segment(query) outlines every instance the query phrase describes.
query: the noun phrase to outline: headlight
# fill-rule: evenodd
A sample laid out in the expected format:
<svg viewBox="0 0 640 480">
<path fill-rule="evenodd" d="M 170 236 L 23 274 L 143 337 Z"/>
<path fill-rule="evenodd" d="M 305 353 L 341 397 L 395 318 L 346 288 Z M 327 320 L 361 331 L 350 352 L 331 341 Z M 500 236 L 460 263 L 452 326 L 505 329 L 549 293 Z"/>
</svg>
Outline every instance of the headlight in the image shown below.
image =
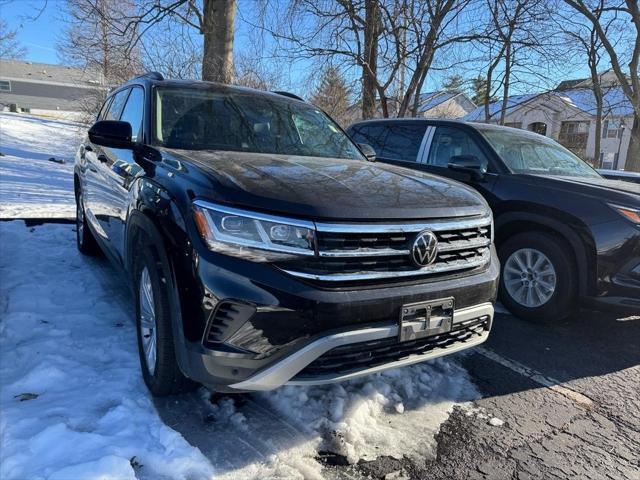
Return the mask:
<svg viewBox="0 0 640 480">
<path fill-rule="evenodd" d="M 289 259 L 295 256 L 304 255 L 315 255 L 315 231 L 313 223 L 305 221 L 247 211 L 201 201 L 195 201 L 193 208 L 194 219 L 200 235 L 206 243 L 210 250 L 254 261 L 269 261 Z"/>
<path fill-rule="evenodd" d="M 620 214 L 629 220 L 636 224 L 640 224 L 640 209 L 623 206 L 612 204 L 607 204 L 612 208 Z"/>
</svg>

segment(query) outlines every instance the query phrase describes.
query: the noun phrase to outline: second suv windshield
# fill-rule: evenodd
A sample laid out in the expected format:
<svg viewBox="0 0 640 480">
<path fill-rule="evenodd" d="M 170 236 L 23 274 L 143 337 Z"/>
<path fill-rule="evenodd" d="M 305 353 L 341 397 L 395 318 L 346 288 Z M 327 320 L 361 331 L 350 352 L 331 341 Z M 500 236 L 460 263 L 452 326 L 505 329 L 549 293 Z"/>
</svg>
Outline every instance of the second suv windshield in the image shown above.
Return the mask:
<svg viewBox="0 0 640 480">
<path fill-rule="evenodd" d="M 515 173 L 567 176 L 595 177 L 601 176 L 586 163 L 557 143 L 544 137 L 537 138 L 531 134 L 513 132 L 503 129 L 477 127 L 481 134 L 486 138 L 496 151 L 508 168 Z"/>
<path fill-rule="evenodd" d="M 157 88 L 155 96 L 155 138 L 158 143 L 169 148 L 193 150 L 220 150 L 353 159 L 364 159 L 361 154 L 346 135 L 323 113 L 312 106 L 271 96 L 229 91 L 205 90 L 182 88 Z"/>
</svg>

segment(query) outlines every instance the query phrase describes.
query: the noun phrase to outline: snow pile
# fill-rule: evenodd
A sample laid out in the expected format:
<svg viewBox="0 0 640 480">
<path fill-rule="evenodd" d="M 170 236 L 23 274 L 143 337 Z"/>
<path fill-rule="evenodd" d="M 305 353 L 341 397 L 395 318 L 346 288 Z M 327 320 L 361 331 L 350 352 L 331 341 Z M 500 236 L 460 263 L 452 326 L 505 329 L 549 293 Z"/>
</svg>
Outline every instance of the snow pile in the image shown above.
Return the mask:
<svg viewBox="0 0 640 480">
<path fill-rule="evenodd" d="M 352 464 L 361 459 L 371 460 L 382 454 L 395 457 L 429 458 L 435 455 L 435 435 L 456 403 L 469 401 L 478 398 L 478 393 L 468 378 L 465 370 L 451 360 L 442 359 L 431 362 L 393 370 L 339 384 L 307 387 L 288 386 L 263 395 L 281 414 L 316 433 L 319 438 L 318 448 L 343 455 Z"/>
<path fill-rule="evenodd" d="M 210 478 L 213 473 L 209 462 L 179 434 L 164 424 L 156 412 L 139 372 L 135 331 L 126 299 L 126 286 L 119 284 L 105 261 L 84 259 L 75 250 L 73 229 L 68 225 L 50 225 L 29 229 L 21 222 L 0 222 L 0 273 L 1 283 L 0 306 L 0 379 L 1 429 L 0 479 L 44 478 L 59 479 L 117 478 L 192 479 Z"/>
<path fill-rule="evenodd" d="M 211 402 L 206 391 L 182 404 L 159 408 L 164 421 L 175 426 L 192 444 L 197 445 L 216 467 L 217 478 L 232 480 L 237 478 L 259 480 L 266 478 L 324 479 L 331 474 L 318 460 L 318 453 L 328 451 L 342 455 L 352 464 L 360 460 L 372 460 L 383 454 L 399 458 L 406 456 L 419 461 L 435 457 L 436 449 L 435 435 L 456 404 L 478 398 L 478 394 L 464 370 L 453 361 L 442 359 L 427 363 L 389 371 L 339 384 L 304 387 L 300 386 L 286 386 L 271 392 L 239 396 L 215 397 Z M 203 425 L 196 418 L 209 418 L 212 423 Z"/>
<path fill-rule="evenodd" d="M 0 113 L 0 192 L 0 218 L 75 218 L 75 203 L 73 189 L 73 169 L 75 152 L 87 128 L 79 124 L 57 120 L 51 120 L 10 113 Z M 65 160 L 64 164 L 49 161 L 50 158 Z"/>
</svg>

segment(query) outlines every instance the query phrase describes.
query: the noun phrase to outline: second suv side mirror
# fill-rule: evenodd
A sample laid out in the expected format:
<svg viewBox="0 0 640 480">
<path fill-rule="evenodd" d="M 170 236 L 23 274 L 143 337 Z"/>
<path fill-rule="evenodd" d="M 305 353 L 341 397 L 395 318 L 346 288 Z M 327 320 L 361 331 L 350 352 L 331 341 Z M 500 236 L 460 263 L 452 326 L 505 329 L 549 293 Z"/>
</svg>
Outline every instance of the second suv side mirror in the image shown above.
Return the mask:
<svg viewBox="0 0 640 480">
<path fill-rule="evenodd" d="M 372 162 L 376 160 L 376 153 L 373 147 L 367 144 L 361 143 L 359 143 L 358 146 L 367 159 L 367 160 Z"/>
<path fill-rule="evenodd" d="M 469 174 L 473 180 L 478 181 L 482 180 L 487 170 L 486 162 L 481 161 L 479 158 L 473 155 L 455 155 L 450 158 L 448 165 L 449 169 Z"/>
<path fill-rule="evenodd" d="M 131 126 L 128 122 L 111 120 L 102 120 L 95 123 L 90 129 L 88 133 L 90 141 L 94 144 L 111 148 L 131 149 L 135 146 L 132 140 L 132 130 Z"/>
</svg>

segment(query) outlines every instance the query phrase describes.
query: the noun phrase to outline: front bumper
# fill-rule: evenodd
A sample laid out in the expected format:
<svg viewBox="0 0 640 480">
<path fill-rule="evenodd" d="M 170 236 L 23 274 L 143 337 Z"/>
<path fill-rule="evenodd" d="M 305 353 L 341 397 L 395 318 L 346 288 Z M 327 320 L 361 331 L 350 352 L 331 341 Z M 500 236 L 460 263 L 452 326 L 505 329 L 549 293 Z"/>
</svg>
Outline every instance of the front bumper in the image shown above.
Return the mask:
<svg viewBox="0 0 640 480">
<path fill-rule="evenodd" d="M 437 341 L 420 353 L 402 355 L 402 350 L 398 347 L 401 358 L 387 362 L 383 361 L 368 367 L 348 370 L 338 370 L 321 375 L 317 375 L 297 377 L 298 374 L 326 353 L 338 348 L 350 345 L 375 345 L 375 340 L 390 339 L 398 339 L 398 324 L 392 324 L 332 334 L 318 339 L 241 382 L 230 385 L 231 388 L 242 390 L 270 390 L 285 384 L 303 385 L 322 384 L 342 381 L 385 370 L 413 364 L 463 350 L 483 343 L 488 337 L 494 312 L 492 304 L 487 303 L 477 306 L 455 310 L 453 320 L 453 328 L 472 322 L 482 320 L 483 324 L 481 330 L 466 335 L 446 346 L 439 347 Z M 445 335 L 437 335 L 435 340 L 444 339 Z M 372 355 L 369 350 L 365 354 Z"/>
<path fill-rule="evenodd" d="M 309 284 L 266 265 L 252 264 L 248 271 L 242 261 L 226 258 L 209 258 L 205 252 L 198 260 L 197 277 L 206 300 L 203 314 L 185 319 L 185 331 L 191 331 L 181 348 L 181 368 L 188 377 L 213 389 L 252 390 L 268 390 L 287 383 L 321 383 L 344 380 L 352 377 L 425 360 L 474 346 L 486 340 L 493 315 L 492 303 L 496 298 L 499 270 L 498 261 L 492 246 L 490 266 L 483 271 L 437 279 L 427 279 L 419 283 L 392 283 L 382 286 L 345 289 L 328 289 Z M 418 345 L 410 352 L 397 352 L 381 364 L 364 363 L 352 372 L 341 369 L 310 376 L 305 373 L 306 367 L 338 347 L 369 342 L 390 341 L 397 337 L 399 313 L 403 305 L 440 299 L 454 297 L 454 326 L 458 327 L 470 319 L 484 317 L 486 321 L 481 331 L 462 341 L 448 341 L 447 346 Z M 254 313 L 225 332 L 218 344 L 205 342 L 208 327 L 204 318 L 213 319 L 219 306 L 228 300 L 252 307 Z"/>
<path fill-rule="evenodd" d="M 600 309 L 632 314 L 640 313 L 640 227 L 631 224 L 625 220 L 618 220 L 597 225 L 592 227 L 592 232 L 596 242 L 597 256 L 597 277 L 595 295 L 591 295 L 583 299 L 583 303 Z"/>
</svg>

